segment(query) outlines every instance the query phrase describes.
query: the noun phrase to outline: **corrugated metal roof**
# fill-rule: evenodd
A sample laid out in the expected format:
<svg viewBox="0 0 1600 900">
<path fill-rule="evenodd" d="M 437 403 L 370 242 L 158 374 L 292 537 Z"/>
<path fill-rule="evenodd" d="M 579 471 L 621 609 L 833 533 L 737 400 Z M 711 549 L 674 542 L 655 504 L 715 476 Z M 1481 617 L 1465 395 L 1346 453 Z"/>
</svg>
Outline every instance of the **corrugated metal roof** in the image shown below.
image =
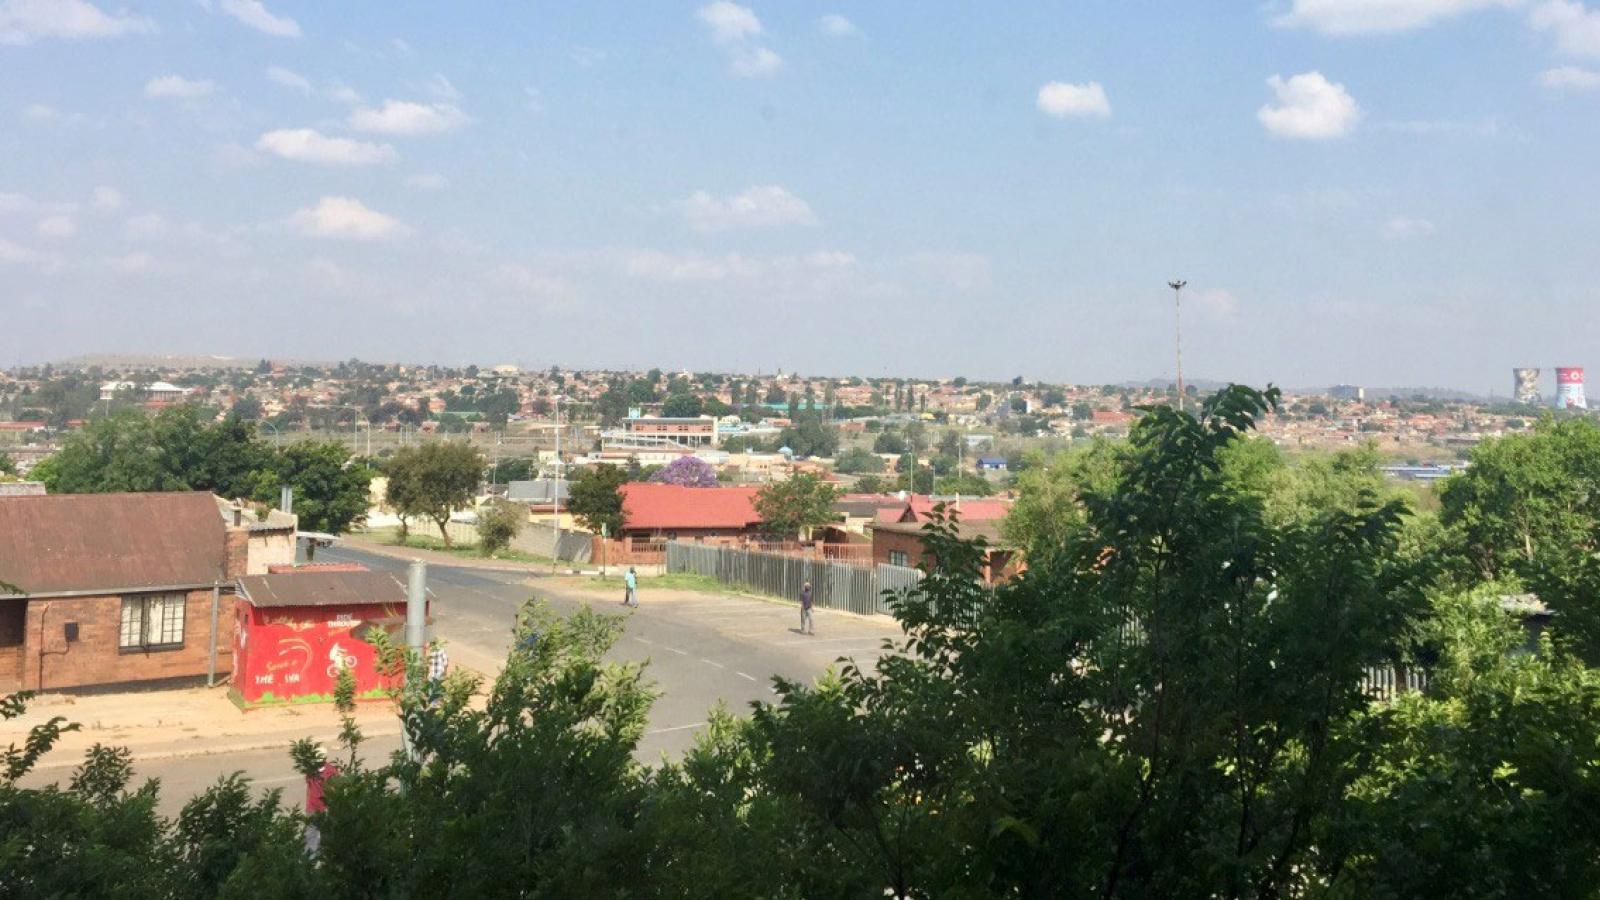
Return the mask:
<svg viewBox="0 0 1600 900">
<path fill-rule="evenodd" d="M 342 606 L 366 604 L 406 604 L 407 586 L 394 575 L 382 572 L 318 571 L 301 571 L 291 573 L 245 576 L 240 581 L 245 598 L 256 607 Z"/>
<path fill-rule="evenodd" d="M 33 595 L 100 590 L 111 592 L 172 586 L 211 584 L 223 578 L 225 563 L 225 530 L 210 492 L 169 492 L 0 497 L 0 578 Z"/>
</svg>

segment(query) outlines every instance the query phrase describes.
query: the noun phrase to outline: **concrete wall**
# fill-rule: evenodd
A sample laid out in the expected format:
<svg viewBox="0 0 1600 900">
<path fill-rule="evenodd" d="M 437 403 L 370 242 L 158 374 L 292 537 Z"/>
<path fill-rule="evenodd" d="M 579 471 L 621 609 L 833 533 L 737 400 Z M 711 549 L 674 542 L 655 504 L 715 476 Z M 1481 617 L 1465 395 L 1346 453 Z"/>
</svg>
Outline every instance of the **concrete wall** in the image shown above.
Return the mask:
<svg viewBox="0 0 1600 900">
<path fill-rule="evenodd" d="M 295 532 L 291 530 L 250 532 L 247 543 L 246 561 L 244 574 L 251 575 L 267 574 L 271 565 L 293 565 L 295 561 L 296 547 Z"/>
</svg>

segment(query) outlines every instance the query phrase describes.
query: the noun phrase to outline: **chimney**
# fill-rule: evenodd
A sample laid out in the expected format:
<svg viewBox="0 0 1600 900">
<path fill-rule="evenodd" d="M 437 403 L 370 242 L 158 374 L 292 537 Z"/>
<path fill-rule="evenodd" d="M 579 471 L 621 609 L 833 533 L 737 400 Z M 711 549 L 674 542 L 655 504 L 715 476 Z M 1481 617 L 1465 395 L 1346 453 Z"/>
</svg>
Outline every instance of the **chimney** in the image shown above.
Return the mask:
<svg viewBox="0 0 1600 900">
<path fill-rule="evenodd" d="M 243 524 L 243 510 L 241 506 L 235 505 L 233 508 L 233 523 L 234 527 L 241 527 Z"/>
</svg>

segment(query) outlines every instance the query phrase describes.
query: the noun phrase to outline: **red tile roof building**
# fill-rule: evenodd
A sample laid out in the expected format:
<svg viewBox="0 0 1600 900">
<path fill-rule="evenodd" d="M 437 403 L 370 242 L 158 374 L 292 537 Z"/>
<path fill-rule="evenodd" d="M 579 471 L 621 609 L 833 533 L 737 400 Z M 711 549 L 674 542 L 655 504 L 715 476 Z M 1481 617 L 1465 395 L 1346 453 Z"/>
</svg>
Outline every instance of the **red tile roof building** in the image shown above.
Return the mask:
<svg viewBox="0 0 1600 900">
<path fill-rule="evenodd" d="M 733 539 L 759 534 L 762 517 L 756 512 L 754 501 L 759 487 L 723 487 L 695 488 L 666 484 L 630 482 L 621 487 L 624 500 L 624 534 L 633 537 L 653 537 L 669 539 Z"/>
</svg>

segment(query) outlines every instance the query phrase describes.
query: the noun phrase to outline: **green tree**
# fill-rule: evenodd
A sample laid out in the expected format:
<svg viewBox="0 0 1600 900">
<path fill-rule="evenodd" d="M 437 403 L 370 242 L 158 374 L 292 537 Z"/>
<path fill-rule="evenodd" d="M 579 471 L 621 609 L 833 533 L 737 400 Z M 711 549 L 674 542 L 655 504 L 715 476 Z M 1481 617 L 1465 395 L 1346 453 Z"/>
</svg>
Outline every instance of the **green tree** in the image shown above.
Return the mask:
<svg viewBox="0 0 1600 900">
<path fill-rule="evenodd" d="M 814 456 L 825 457 L 831 456 L 838 450 L 839 438 L 837 429 L 813 419 L 809 419 L 782 429 L 778 440 L 781 445 L 790 447 L 797 456 L 808 457 Z"/>
<path fill-rule="evenodd" d="M 904 436 L 898 431 L 885 430 L 875 438 L 873 446 L 873 453 L 898 454 L 906 452 L 907 448 L 907 443 Z"/>
<path fill-rule="evenodd" d="M 18 472 L 17 466 L 10 456 L 3 451 L 0 451 L 0 475 L 16 476 Z"/>
<path fill-rule="evenodd" d="M 856 447 L 839 454 L 835 462 L 835 471 L 846 474 L 875 474 L 884 472 L 886 468 L 885 462 L 877 455 L 861 448 Z"/>
<path fill-rule="evenodd" d="M 401 517 L 420 516 L 435 522 L 446 548 L 451 546 L 448 524 L 453 513 L 469 507 L 483 478 L 484 460 L 481 453 L 469 444 L 455 441 L 435 441 L 403 448 L 394 455 L 388 466 L 387 502 Z"/>
<path fill-rule="evenodd" d="M 216 423 L 200 406 L 188 404 L 170 407 L 152 417 L 132 408 L 94 419 L 69 438 L 40 475 L 53 493 L 94 493 L 128 491 L 210 490 L 228 497 L 248 496 L 260 470 L 271 454 L 257 436 L 254 425 L 231 415 Z"/>
<path fill-rule="evenodd" d="M 521 505 L 504 500 L 494 500 L 478 509 L 476 528 L 478 534 L 480 551 L 486 556 L 493 556 L 510 545 L 527 521 L 527 512 Z"/>
<path fill-rule="evenodd" d="M 838 497 L 838 489 L 810 473 L 798 473 L 783 481 L 769 483 L 758 491 L 754 500 L 755 509 L 762 519 L 763 527 L 772 534 L 788 537 L 798 535 L 802 537 L 813 528 L 836 520 L 832 505 Z"/>
<path fill-rule="evenodd" d="M 701 415 L 704 405 L 700 397 L 690 394 L 675 394 L 668 397 L 663 404 L 662 413 L 664 417 L 691 418 Z"/>
<path fill-rule="evenodd" d="M 303 441 L 287 445 L 272 455 L 265 467 L 256 474 L 254 497 L 261 502 L 277 502 L 282 487 L 286 485 L 294 488 L 294 509 L 302 530 L 338 534 L 365 520 L 370 504 L 370 482 L 376 473 L 351 458 L 348 448 L 340 441 Z"/>
<path fill-rule="evenodd" d="M 1541 558 L 1565 555 L 1564 548 L 1594 546 L 1600 520 L 1600 429 L 1587 419 L 1544 420 L 1537 424 L 1532 432 L 1486 440 L 1471 451 L 1469 468 L 1446 481 L 1440 492 L 1442 523 L 1457 533 L 1462 565 L 1472 567 L 1481 578 L 1531 575 L 1540 565 Z"/>
<path fill-rule="evenodd" d="M 995 491 L 993 485 L 982 476 L 971 472 L 962 472 L 936 478 L 935 489 L 937 493 L 945 495 L 961 495 L 971 497 L 987 497 Z"/>
<path fill-rule="evenodd" d="M 587 468 L 571 481 L 568 508 L 576 520 L 591 532 L 599 534 L 603 529 L 615 538 L 624 528 L 624 511 L 621 487 L 628 479 L 626 471 L 610 464 L 601 463 Z"/>
</svg>

